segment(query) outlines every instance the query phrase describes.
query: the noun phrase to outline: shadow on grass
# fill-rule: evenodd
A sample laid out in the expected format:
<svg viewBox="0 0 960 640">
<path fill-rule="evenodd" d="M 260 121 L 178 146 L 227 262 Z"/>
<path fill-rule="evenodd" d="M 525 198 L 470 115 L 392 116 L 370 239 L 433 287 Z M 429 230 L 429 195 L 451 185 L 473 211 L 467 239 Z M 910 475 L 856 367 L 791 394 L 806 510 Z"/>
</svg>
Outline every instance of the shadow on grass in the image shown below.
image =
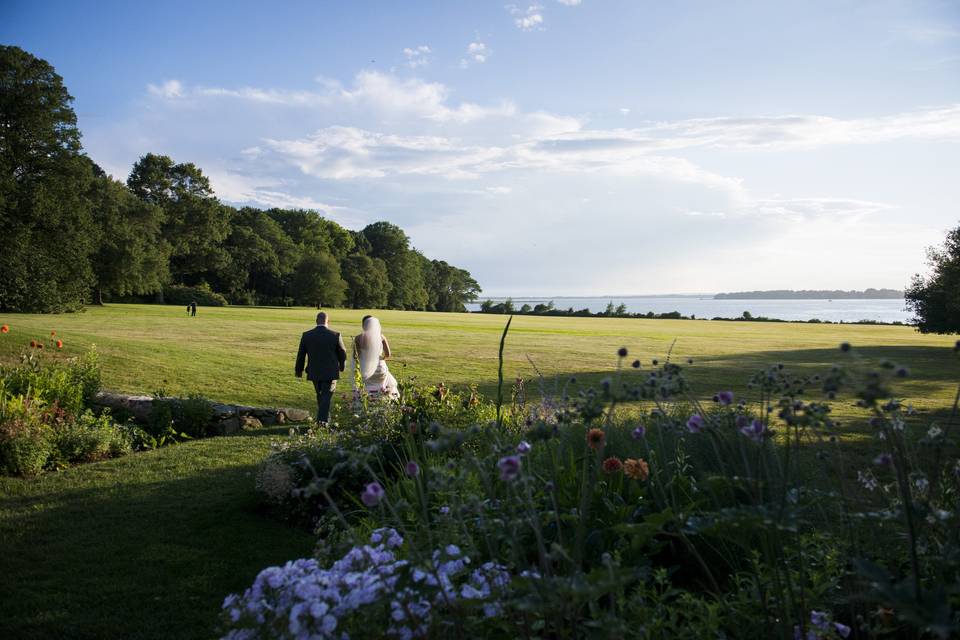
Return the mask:
<svg viewBox="0 0 960 640">
<path fill-rule="evenodd" d="M 183 444 L 168 449 L 75 468 L 56 477 L 39 477 L 18 496 L 0 498 L 0 637 L 11 638 L 206 638 L 215 637 L 220 603 L 228 593 L 244 589 L 264 567 L 311 554 L 315 538 L 309 533 L 280 524 L 260 512 L 254 490 L 254 463 L 234 464 L 236 450 L 245 448 L 248 437 L 270 435 L 268 431 Z M 220 462 L 219 469 L 203 468 Z"/>
</svg>

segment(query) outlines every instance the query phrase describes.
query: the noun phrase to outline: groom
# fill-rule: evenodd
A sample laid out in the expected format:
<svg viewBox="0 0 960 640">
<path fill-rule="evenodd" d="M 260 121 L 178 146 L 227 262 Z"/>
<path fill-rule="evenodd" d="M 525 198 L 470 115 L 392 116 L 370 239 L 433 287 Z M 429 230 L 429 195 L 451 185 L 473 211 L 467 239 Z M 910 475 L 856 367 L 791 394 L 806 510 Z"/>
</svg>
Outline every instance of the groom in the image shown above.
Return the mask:
<svg viewBox="0 0 960 640">
<path fill-rule="evenodd" d="M 302 334 L 295 367 L 295 374 L 298 378 L 302 377 L 306 358 L 307 379 L 313 382 L 316 393 L 318 409 L 317 422 L 326 424 L 329 420 L 330 406 L 340 372 L 345 369 L 346 351 L 340 334 L 329 329 L 328 324 L 328 315 L 324 312 L 319 312 L 316 318 L 317 327 Z"/>
</svg>

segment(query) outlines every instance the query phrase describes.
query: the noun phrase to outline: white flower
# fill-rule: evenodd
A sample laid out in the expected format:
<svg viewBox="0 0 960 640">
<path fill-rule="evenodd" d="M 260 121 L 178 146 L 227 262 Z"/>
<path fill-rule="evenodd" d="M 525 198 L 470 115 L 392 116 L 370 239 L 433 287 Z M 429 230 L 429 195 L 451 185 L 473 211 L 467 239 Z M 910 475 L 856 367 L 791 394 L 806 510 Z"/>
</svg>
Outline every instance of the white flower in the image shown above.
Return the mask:
<svg viewBox="0 0 960 640">
<path fill-rule="evenodd" d="M 930 427 L 927 433 L 928 438 L 935 439 L 940 436 L 943 432 L 941 428 L 936 425 Z"/>
</svg>

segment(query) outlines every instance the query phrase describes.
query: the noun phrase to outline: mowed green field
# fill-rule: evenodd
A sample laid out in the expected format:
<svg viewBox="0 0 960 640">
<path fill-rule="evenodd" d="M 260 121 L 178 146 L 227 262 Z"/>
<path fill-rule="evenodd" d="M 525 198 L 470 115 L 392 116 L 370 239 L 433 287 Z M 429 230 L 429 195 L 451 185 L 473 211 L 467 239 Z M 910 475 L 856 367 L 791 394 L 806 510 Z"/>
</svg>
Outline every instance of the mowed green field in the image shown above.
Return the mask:
<svg viewBox="0 0 960 640">
<path fill-rule="evenodd" d="M 574 375 L 580 384 L 596 382 L 616 369 L 616 349 L 625 345 L 647 370 L 655 358 L 663 359 L 673 343 L 674 360 L 695 359 L 688 373 L 699 393 L 706 397 L 721 389 L 732 389 L 742 396 L 751 372 L 778 362 L 809 373 L 858 358 L 868 365 L 887 358 L 910 367 L 911 375 L 898 389 L 919 411 L 936 410 L 950 406 L 960 374 L 960 360 L 952 353 L 955 337 L 921 335 L 909 327 L 891 326 L 516 316 L 505 349 L 505 380 L 524 377 L 535 394 L 542 386 L 530 361 L 543 373 L 543 385 L 551 393 Z M 11 332 L 0 337 L 0 360 L 14 360 L 30 340 L 44 338 L 53 330 L 66 342 L 62 357 L 77 354 L 95 343 L 102 357 L 105 389 L 148 394 L 161 389 L 170 394 L 198 393 L 219 401 L 271 406 L 313 407 L 312 387 L 292 377 L 299 334 L 313 325 L 316 310 L 305 308 L 201 308 L 197 317 L 188 317 L 181 307 L 146 305 L 110 305 L 90 308 L 81 313 L 57 315 L 0 314 L 0 324 L 9 324 Z M 494 315 L 377 311 L 396 356 L 389 363 L 396 376 L 429 384 L 475 385 L 486 394 L 496 393 L 498 342 L 507 317 Z M 331 310 L 331 326 L 348 337 L 359 332 L 360 320 L 369 310 Z M 854 357 L 841 354 L 837 348 L 842 341 L 856 346 Z M 350 382 L 344 381 L 341 392 L 346 393 Z"/>
</svg>

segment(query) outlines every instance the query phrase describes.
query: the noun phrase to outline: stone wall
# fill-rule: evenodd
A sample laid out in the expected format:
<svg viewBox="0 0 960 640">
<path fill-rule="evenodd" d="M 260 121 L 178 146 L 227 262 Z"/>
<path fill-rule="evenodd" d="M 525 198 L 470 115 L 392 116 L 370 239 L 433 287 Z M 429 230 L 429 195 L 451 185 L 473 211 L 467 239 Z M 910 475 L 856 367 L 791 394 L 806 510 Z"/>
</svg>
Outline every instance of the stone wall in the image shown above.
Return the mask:
<svg viewBox="0 0 960 640">
<path fill-rule="evenodd" d="M 213 414 L 211 421 L 211 431 L 218 435 L 228 435 L 244 429 L 254 429 L 267 426 L 306 422 L 311 419 L 310 412 L 295 408 L 265 408 L 212 402 Z M 142 395 L 131 395 L 102 391 L 93 399 L 96 406 L 128 413 L 135 420 L 142 423 L 148 420 L 155 399 L 176 402 L 180 398 L 170 397 L 158 398 Z"/>
</svg>

